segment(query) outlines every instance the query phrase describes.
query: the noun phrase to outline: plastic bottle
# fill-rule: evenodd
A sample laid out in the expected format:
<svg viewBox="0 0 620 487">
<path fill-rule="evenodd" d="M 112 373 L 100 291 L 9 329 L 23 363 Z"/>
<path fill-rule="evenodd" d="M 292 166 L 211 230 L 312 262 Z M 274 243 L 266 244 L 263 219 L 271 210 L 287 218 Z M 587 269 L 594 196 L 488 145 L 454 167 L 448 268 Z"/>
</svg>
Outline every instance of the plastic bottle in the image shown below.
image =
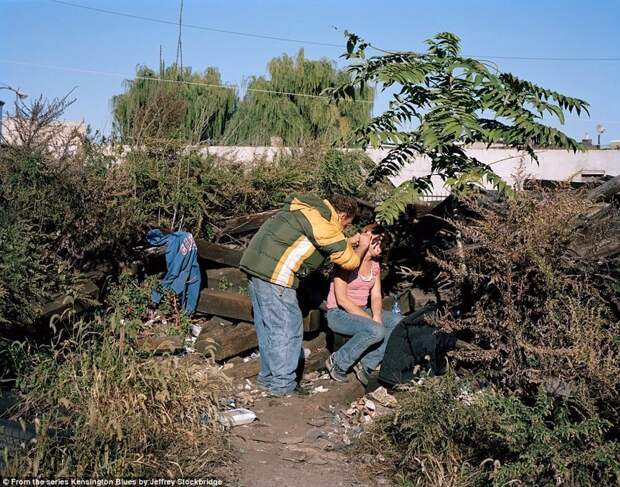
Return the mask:
<svg viewBox="0 0 620 487">
<path fill-rule="evenodd" d="M 401 311 L 398 297 L 395 297 L 394 303 L 392 307 L 392 313 L 395 315 L 401 315 Z"/>
</svg>

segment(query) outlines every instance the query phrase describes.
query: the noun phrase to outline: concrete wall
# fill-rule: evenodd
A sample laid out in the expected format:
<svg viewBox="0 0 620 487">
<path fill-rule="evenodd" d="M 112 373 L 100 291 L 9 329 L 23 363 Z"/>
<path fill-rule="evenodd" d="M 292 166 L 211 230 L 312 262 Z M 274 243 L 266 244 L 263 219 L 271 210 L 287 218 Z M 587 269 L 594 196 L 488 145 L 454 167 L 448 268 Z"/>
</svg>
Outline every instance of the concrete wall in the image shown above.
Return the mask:
<svg viewBox="0 0 620 487">
<path fill-rule="evenodd" d="M 512 185 L 521 177 L 562 181 L 567 180 L 581 181 L 581 171 L 601 171 L 604 175 L 620 176 L 620 150 L 592 150 L 574 153 L 563 150 L 543 149 L 536 151 L 539 158 L 539 165 L 528 156 L 524 156 L 515 150 L 500 148 L 472 148 L 465 151 L 470 155 L 487 164 L 491 165 L 495 172 Z M 203 153 L 210 154 L 237 161 L 250 161 L 256 158 L 265 158 L 270 161 L 280 152 L 290 153 L 292 149 L 272 147 L 245 147 L 213 146 L 202 149 Z M 430 174 L 430 160 L 424 157 L 419 157 L 405 167 L 399 176 L 392 178 L 392 182 L 397 185 L 413 176 L 424 176 Z M 370 149 L 366 151 L 372 161 L 379 162 L 388 153 L 388 149 Z M 433 176 L 434 189 L 433 194 L 438 196 L 447 194 L 440 178 Z"/>
</svg>

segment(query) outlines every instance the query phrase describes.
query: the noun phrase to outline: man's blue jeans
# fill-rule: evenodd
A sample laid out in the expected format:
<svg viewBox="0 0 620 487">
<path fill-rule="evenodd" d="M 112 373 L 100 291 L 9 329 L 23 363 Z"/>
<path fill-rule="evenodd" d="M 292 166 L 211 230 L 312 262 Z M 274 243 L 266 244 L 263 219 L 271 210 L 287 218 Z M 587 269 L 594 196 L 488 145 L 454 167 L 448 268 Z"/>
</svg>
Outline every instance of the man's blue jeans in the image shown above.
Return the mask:
<svg viewBox="0 0 620 487">
<path fill-rule="evenodd" d="M 302 343 L 303 335 L 303 317 L 298 304 L 296 290 L 270 283 L 256 277 L 251 277 L 249 281 L 249 291 L 252 301 L 254 318 L 260 355 L 260 371 L 256 381 L 262 386 L 270 390 L 275 394 L 282 395 L 289 393 L 296 387 L 296 372 L 300 359 L 303 355 Z"/>
<path fill-rule="evenodd" d="M 338 308 L 327 311 L 327 320 L 329 328 L 337 333 L 352 336 L 334 355 L 334 362 L 341 370 L 346 372 L 359 360 L 361 364 L 369 370 L 375 370 L 383 359 L 388 339 L 393 330 L 403 317 L 388 311 L 382 311 L 382 325 L 371 319 L 370 315 L 366 318 L 352 314 Z M 368 308 L 364 308 L 364 312 L 369 312 Z"/>
</svg>

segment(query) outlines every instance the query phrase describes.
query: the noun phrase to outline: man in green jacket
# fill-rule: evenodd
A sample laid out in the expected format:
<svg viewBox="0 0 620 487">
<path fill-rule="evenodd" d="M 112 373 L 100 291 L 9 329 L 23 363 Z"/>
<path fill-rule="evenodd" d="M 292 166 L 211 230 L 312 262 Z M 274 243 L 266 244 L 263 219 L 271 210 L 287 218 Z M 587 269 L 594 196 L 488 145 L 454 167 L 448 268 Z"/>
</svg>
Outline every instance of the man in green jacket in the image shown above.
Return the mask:
<svg viewBox="0 0 620 487">
<path fill-rule="evenodd" d="M 329 257 L 331 262 L 347 270 L 355 270 L 370 242 L 370 234 L 358 234 L 348 240 L 342 232 L 355 218 L 358 204 L 350 197 L 335 195 L 328 201 L 312 195 L 301 195 L 288 197 L 281 211 L 265 222 L 251 241 L 242 258 L 240 268 L 250 275 L 249 289 L 252 300 L 254 317 L 259 348 L 261 369 L 257 379 L 258 386 L 276 395 L 284 395 L 296 392 L 302 392 L 296 383 L 296 370 L 302 353 L 303 319 L 298 303 L 296 292 L 300 279 L 316 269 Z"/>
</svg>

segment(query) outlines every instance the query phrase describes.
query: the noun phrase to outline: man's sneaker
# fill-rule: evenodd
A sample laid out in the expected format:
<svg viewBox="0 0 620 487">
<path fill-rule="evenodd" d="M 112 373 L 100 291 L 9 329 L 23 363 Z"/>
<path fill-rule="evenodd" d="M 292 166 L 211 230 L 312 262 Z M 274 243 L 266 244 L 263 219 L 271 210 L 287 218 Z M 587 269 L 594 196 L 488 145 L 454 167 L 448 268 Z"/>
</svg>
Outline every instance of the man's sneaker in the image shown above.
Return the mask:
<svg viewBox="0 0 620 487">
<path fill-rule="evenodd" d="M 353 367 L 355 375 L 362 385 L 365 387 L 368 385 L 369 379 L 370 371 L 359 362 L 358 362 Z"/>
<path fill-rule="evenodd" d="M 336 364 L 333 358 L 334 354 L 331 354 L 326 360 L 325 365 L 329 374 L 331 378 L 337 381 L 342 382 L 347 380 L 347 376 L 346 372 L 341 370 Z"/>
</svg>

